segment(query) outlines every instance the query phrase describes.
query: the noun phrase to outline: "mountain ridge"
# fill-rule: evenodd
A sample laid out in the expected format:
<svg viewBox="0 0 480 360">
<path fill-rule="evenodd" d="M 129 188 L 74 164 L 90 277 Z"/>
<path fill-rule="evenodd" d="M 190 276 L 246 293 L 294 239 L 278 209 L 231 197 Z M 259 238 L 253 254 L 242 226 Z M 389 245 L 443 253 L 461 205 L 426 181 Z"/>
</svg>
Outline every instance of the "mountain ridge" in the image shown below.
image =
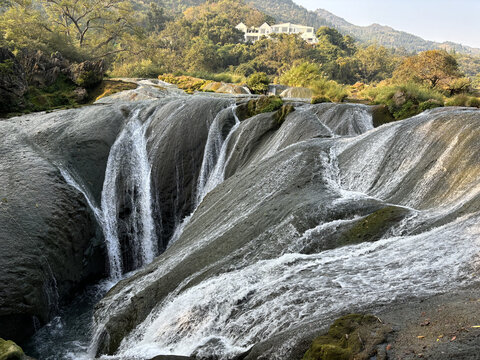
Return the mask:
<svg viewBox="0 0 480 360">
<path fill-rule="evenodd" d="M 246 3 L 282 22 L 298 22 L 304 25 L 313 26 L 317 28 L 323 26 L 333 27 L 341 32 L 352 36 L 361 42 L 366 43 L 376 43 L 387 47 L 402 48 L 410 52 L 418 52 L 427 50 L 440 49 L 473 55 L 480 55 L 480 49 L 448 41 L 442 43 L 426 40 L 416 35 L 404 31 L 400 31 L 388 26 L 377 24 L 372 24 L 368 26 L 361 26 L 355 25 L 336 15 L 324 9 L 318 9 L 314 11 L 310 11 L 291 0 L 246 0 Z"/>
</svg>

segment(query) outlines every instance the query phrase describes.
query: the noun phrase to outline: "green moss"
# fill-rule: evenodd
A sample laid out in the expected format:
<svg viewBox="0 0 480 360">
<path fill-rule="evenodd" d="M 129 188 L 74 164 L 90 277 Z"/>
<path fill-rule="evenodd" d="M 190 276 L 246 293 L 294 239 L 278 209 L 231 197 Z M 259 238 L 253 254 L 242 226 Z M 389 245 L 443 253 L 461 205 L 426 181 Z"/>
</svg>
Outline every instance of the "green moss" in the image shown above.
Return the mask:
<svg viewBox="0 0 480 360">
<path fill-rule="evenodd" d="M 13 74 L 14 63 L 12 59 L 6 59 L 2 62 L 0 62 L 0 75 L 6 75 Z"/>
<path fill-rule="evenodd" d="M 45 88 L 41 88 L 30 86 L 26 94 L 27 104 L 26 110 L 30 112 L 72 107 L 78 105 L 75 100 L 76 98 L 74 91 L 77 86 L 63 75 L 60 75 L 55 83 Z"/>
<path fill-rule="evenodd" d="M 387 106 L 383 105 L 378 105 L 373 108 L 372 117 L 374 127 L 378 127 L 385 124 L 395 121 L 395 119 L 391 113 L 390 112 Z"/>
<path fill-rule="evenodd" d="M 277 122 L 278 125 L 284 124 L 283 123 L 288 115 L 289 114 L 295 110 L 294 106 L 290 104 L 286 104 L 288 105 L 283 105 L 275 114 L 275 118 Z"/>
<path fill-rule="evenodd" d="M 311 104 L 329 103 L 332 101 L 326 97 L 322 95 L 317 95 L 312 97 Z"/>
<path fill-rule="evenodd" d="M 372 315 L 353 314 L 349 314 L 338 319 L 334 322 L 327 333 L 316 338 L 309 349 L 304 355 L 303 360 L 347 360 L 354 359 L 359 360 L 368 359 L 376 354 L 377 345 L 385 341 L 386 335 L 391 332 L 391 328 L 381 323 L 378 318 Z"/>
<path fill-rule="evenodd" d="M 24 353 L 22 349 L 12 341 L 7 341 L 0 338 L 0 360 L 20 360 L 24 359 Z"/>
<path fill-rule="evenodd" d="M 338 246 L 343 246 L 366 242 L 371 242 L 379 240 L 393 225 L 401 221 L 409 212 L 407 209 L 394 206 L 387 206 L 371 214 L 355 223 L 355 225 L 341 235 L 338 241 Z"/>
</svg>

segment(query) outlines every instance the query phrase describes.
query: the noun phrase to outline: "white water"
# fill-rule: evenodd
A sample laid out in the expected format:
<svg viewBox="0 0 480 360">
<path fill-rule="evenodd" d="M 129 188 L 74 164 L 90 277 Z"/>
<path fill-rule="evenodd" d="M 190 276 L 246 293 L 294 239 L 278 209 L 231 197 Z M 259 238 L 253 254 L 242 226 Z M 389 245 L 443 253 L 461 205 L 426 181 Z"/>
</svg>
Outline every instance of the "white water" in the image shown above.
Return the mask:
<svg viewBox="0 0 480 360">
<path fill-rule="evenodd" d="M 162 354 L 189 355 L 195 352 L 200 356 L 214 354 L 223 359 L 241 353 L 257 343 L 287 330 L 292 331 L 310 321 L 327 321 L 340 313 L 414 296 L 420 297 L 451 290 L 471 281 L 477 271 L 480 231 L 478 214 L 464 216 L 451 223 L 418 235 L 408 235 L 419 218 L 427 219 L 432 214 L 425 212 L 414 212 L 394 229 L 391 235 L 375 243 L 368 243 L 331 250 L 311 255 L 300 254 L 301 249 L 319 233 L 332 231 L 358 219 L 353 217 L 321 224 L 296 236 L 295 229 L 285 238 L 289 244 L 280 257 L 266 260 L 253 259 L 255 250 L 231 271 L 207 279 L 184 291 L 184 285 L 188 279 L 153 309 L 147 319 L 123 340 L 116 359 L 149 358 Z M 345 140 L 338 138 L 338 146 L 332 146 L 329 156 L 319 160 L 328 164 L 321 178 L 340 194 L 337 205 L 357 199 L 387 197 L 402 181 L 410 168 L 415 168 L 424 151 L 413 154 L 392 172 L 393 176 L 375 192 L 370 191 L 384 159 L 376 154 L 385 152 L 396 135 L 397 125 L 388 125 L 383 131 Z M 202 174 L 197 187 L 197 206 L 208 192 L 223 181 L 229 140 L 239 125 L 239 120 L 222 143 L 218 114 L 210 128 L 202 166 Z M 126 303 L 154 278 L 158 278 L 175 266 L 190 251 L 217 237 L 228 228 L 241 221 L 254 211 L 253 207 L 224 214 L 228 221 L 211 230 L 208 235 L 200 234 L 195 244 L 184 252 L 171 253 L 156 269 L 113 296 Z M 365 143 L 365 148 L 353 155 L 350 167 L 339 168 L 337 157 L 361 140 Z M 264 194 L 260 202 L 278 191 L 285 178 L 272 173 L 273 180 L 261 184 Z M 420 188 L 414 189 L 410 198 L 416 201 L 422 189 L 427 188 L 434 175 L 427 172 Z M 421 149 L 426 138 L 418 136 L 410 142 L 410 146 Z M 286 349 L 278 349 L 272 358 L 288 359 Z M 447 148 L 436 169 L 450 156 L 453 146 Z M 191 215 L 177 229 L 178 233 L 172 242 L 180 236 Z M 419 126 L 420 133 L 428 133 L 429 126 Z M 286 166 L 277 170 L 288 174 L 290 169 Z M 112 301 L 111 306 L 121 306 L 122 302 Z M 135 124 L 132 129 L 142 129 L 142 124 Z M 298 159 L 291 157 L 292 169 Z M 349 134 L 358 130 L 347 126 Z M 120 160 L 117 164 L 120 170 L 123 164 Z M 112 307 L 104 310 L 115 313 Z M 368 117 L 360 117 L 367 124 Z M 202 221 L 197 216 L 191 221 Z M 214 185 L 209 191 L 209 183 Z M 366 157 L 367 152 L 374 155 Z"/>
<path fill-rule="evenodd" d="M 128 221 L 130 241 L 129 251 L 131 252 L 134 263 L 133 268 L 137 268 L 152 262 L 157 253 L 157 242 L 152 214 L 151 177 L 151 167 L 148 160 L 145 132 L 153 116 L 142 124 L 140 116 L 141 109 L 136 109 L 111 149 L 107 165 L 101 201 L 104 218 L 104 229 L 110 267 L 110 277 L 114 279 L 120 279 L 124 271 L 124 265 L 122 261 L 122 251 L 118 233 L 120 204 L 119 203 L 119 192 L 122 192 L 131 207 L 131 213 Z M 121 180 L 124 184 L 124 188 L 119 188 Z"/>
<path fill-rule="evenodd" d="M 227 150 L 230 139 L 240 124 L 240 122 L 236 114 L 236 105 L 232 105 L 232 106 L 219 113 L 215 118 L 210 127 L 206 144 L 200 173 L 197 186 L 196 197 L 196 208 L 200 204 L 204 197 L 217 186 L 224 181 Z M 235 123 L 224 140 L 222 136 L 223 121 L 225 120 L 225 112 L 232 112 L 235 119 Z"/>
<path fill-rule="evenodd" d="M 125 270 L 122 258 L 122 252 L 128 249 L 122 249 L 119 238 L 118 230 L 120 218 L 119 213 L 121 206 L 130 205 L 131 211 L 126 221 L 130 239 L 128 251 L 132 254 L 134 269 L 141 267 L 153 261 L 158 252 L 157 241 L 152 214 L 151 179 L 150 175 L 151 169 L 148 159 L 145 133 L 153 115 L 142 124 L 141 117 L 141 106 L 133 112 L 124 128 L 112 147 L 108 159 L 101 199 L 101 207 L 97 206 L 92 196 L 87 188 L 75 179 L 74 175 L 63 166 L 57 166 L 66 182 L 82 193 L 86 200 L 103 232 L 107 247 L 110 279 L 117 281 L 121 279 Z M 129 204 L 120 204 L 120 195 L 124 195 L 124 201 Z"/>
<path fill-rule="evenodd" d="M 240 121 L 236 114 L 236 105 L 232 105 L 218 113 L 210 126 L 204 152 L 201 169 L 197 183 L 196 194 L 195 207 L 192 213 L 183 219 L 176 227 L 173 236 L 169 242 L 169 246 L 176 242 L 183 232 L 183 231 L 198 207 L 206 195 L 214 189 L 224 181 L 227 162 L 227 151 L 229 144 L 231 138 L 240 125 Z M 235 124 L 230 130 L 225 140 L 222 135 L 222 130 L 226 116 L 231 111 L 235 120 Z"/>
<path fill-rule="evenodd" d="M 285 331 L 294 331 L 310 321 L 327 321 L 343 312 L 398 301 L 412 296 L 423 297 L 451 290 L 474 281 L 479 269 L 480 230 L 478 213 L 463 216 L 450 223 L 417 235 L 408 235 L 421 217 L 424 221 L 440 215 L 439 211 L 418 212 L 411 208 L 412 214 L 390 232 L 406 236 L 391 235 L 375 243 L 365 243 L 307 255 L 298 253 L 316 234 L 332 230 L 357 219 L 343 219 L 321 224 L 299 236 L 291 236 L 288 251 L 278 258 L 253 262 L 254 252 L 245 257 L 242 264 L 235 264 L 235 270 L 212 277 L 188 289 L 182 284 L 151 311 L 146 320 L 124 339 L 117 354 L 119 359 L 128 359 L 132 357 L 150 358 L 160 354 L 210 356 L 214 354 L 222 359 L 233 357 L 261 341 Z M 344 174 L 338 166 L 336 151 L 340 153 L 350 146 L 349 140 L 336 149 L 332 147 L 329 157 L 320 161 L 329 165 L 321 177 L 342 196 L 335 202 L 339 204 L 372 197 L 364 184 L 374 180 L 374 175 L 368 173 L 366 160 L 359 161 Z M 392 180 L 383 185 L 381 194 L 388 194 L 402 179 L 408 168 L 414 168 L 420 154 L 416 152 L 409 163 L 405 162 L 393 171 Z M 379 138 L 372 137 L 375 141 L 365 141 L 370 135 L 363 137 L 369 152 L 376 154 L 387 146 L 397 126 L 386 126 Z M 455 146 L 450 144 L 434 169 L 438 170 Z M 277 349 L 271 358 L 288 359 L 288 349 Z M 428 187 L 428 183 L 420 179 L 420 188 L 411 192 L 416 200 L 418 191 Z M 415 143 L 421 142 L 425 127 L 420 125 Z M 225 214 L 232 223 L 240 220 L 229 214 Z M 440 214 L 444 216 L 452 210 L 446 207 Z M 357 181 L 345 177 L 357 173 Z M 431 171 L 427 171 L 424 178 L 432 178 Z M 380 165 L 373 163 L 372 170 L 380 169 Z M 424 144 L 416 144 L 420 149 Z"/>
<path fill-rule="evenodd" d="M 470 217 L 420 235 L 385 239 L 381 241 L 327 251 L 313 255 L 287 254 L 275 259 L 260 261 L 241 269 L 211 278 L 183 292 L 174 292 L 158 306 L 140 326 L 122 342 L 119 355 L 124 359 L 134 356 L 148 358 L 160 354 L 191 355 L 196 349 L 199 355 L 215 354 L 221 358 L 227 358 L 246 350 L 253 345 L 283 331 L 294 329 L 308 321 L 321 318 L 326 319 L 346 310 L 374 304 L 387 303 L 406 296 L 424 296 L 456 287 L 473 277 L 476 270 L 473 266 L 476 255 L 471 248 L 479 246 L 480 229 L 477 217 Z"/>
</svg>

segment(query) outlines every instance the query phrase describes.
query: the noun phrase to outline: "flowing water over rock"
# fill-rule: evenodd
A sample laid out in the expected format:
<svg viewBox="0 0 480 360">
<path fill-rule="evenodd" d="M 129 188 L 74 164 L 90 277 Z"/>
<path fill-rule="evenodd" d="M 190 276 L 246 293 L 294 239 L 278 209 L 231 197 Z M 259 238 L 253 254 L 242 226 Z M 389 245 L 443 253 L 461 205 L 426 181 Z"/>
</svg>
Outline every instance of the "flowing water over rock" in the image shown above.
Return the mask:
<svg viewBox="0 0 480 360">
<path fill-rule="evenodd" d="M 56 146 L 38 136 L 26 136 L 54 166 L 66 187 L 89 212 L 103 235 L 111 280 L 120 281 L 96 305 L 92 329 L 89 324 L 93 302 L 81 312 L 60 309 L 61 316 L 39 332 L 31 343 L 41 359 L 150 359 L 158 355 L 177 355 L 229 359 L 243 353 L 246 359 L 290 359 L 295 348 L 309 339 L 339 314 L 370 309 L 415 297 L 421 298 L 471 285 L 478 271 L 480 243 L 480 110 L 442 109 L 374 129 L 370 107 L 350 104 L 297 105 L 281 124 L 271 112 L 240 121 L 233 98 L 200 96 L 188 98 L 174 95 L 155 100 L 99 107 L 119 116 L 110 126 L 115 128 L 96 174 L 103 170 L 100 183 L 85 164 L 98 164 L 89 152 L 80 152 L 73 159 L 59 154 Z M 64 113 L 71 123 L 102 110 L 87 108 Z M 62 288 L 56 265 L 52 262 L 51 277 Z M 94 136 L 87 128 L 81 128 L 85 137 Z M 35 127 L 25 122 L 22 132 Z M 51 351 L 54 342 L 63 350 Z M 77 331 L 88 335 L 74 339 Z M 71 124 L 66 121 L 60 123 L 66 130 Z M 60 125 L 52 122 L 49 131 Z"/>
</svg>

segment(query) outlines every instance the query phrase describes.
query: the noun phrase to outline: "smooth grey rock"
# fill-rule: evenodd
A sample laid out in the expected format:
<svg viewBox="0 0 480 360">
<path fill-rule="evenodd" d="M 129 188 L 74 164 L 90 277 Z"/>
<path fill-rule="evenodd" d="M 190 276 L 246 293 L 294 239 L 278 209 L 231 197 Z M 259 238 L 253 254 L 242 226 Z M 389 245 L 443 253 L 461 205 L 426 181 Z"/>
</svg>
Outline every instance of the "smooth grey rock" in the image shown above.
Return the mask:
<svg viewBox="0 0 480 360">
<path fill-rule="evenodd" d="M 0 146 L 0 219 L 0 268 L 5 270 L 0 273 L 0 336 L 21 341 L 34 332 L 34 327 L 46 323 L 55 312 L 60 302 L 72 295 L 72 291 L 87 281 L 105 275 L 105 258 L 101 234 L 98 230 L 94 217 L 82 194 L 66 183 L 59 168 L 66 169 L 78 179 L 84 179 L 84 185 L 98 201 L 102 187 L 104 173 L 109 150 L 124 122 L 125 116 L 121 109 L 116 107 L 86 107 L 88 108 L 24 116 L 0 122 L 0 132 L 3 140 Z"/>
</svg>

